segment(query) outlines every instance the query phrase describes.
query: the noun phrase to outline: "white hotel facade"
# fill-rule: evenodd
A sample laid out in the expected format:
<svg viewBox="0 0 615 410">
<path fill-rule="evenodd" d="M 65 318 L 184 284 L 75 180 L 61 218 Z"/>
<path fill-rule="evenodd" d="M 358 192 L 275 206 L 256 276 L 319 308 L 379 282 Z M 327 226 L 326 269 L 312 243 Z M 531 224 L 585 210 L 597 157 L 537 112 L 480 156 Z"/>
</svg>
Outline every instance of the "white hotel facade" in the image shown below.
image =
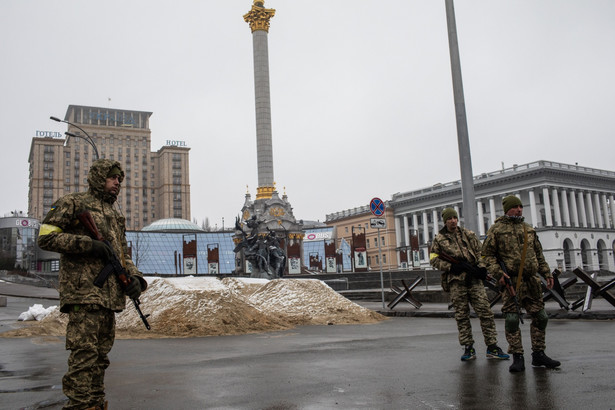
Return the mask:
<svg viewBox="0 0 615 410">
<path fill-rule="evenodd" d="M 503 197 L 513 194 L 518 196 L 523 204 L 525 221 L 535 227 L 543 247 L 545 258 L 552 269 L 571 270 L 579 266 L 590 271 L 604 270 L 615 271 L 614 249 L 615 245 L 615 172 L 542 160 L 475 176 L 474 185 L 478 211 L 478 236 L 483 239 L 488 229 L 503 212 L 501 202 Z M 458 211 L 462 226 L 464 218 L 462 204 L 461 180 L 413 191 L 393 194 L 390 205 L 394 208 L 398 257 L 401 252 L 409 252 L 407 260 L 411 260 L 411 237 L 417 236 L 413 243 L 417 243 L 421 267 L 429 267 L 428 249 L 434 237 L 443 226 L 440 213 L 446 207 L 453 207 Z"/>
</svg>

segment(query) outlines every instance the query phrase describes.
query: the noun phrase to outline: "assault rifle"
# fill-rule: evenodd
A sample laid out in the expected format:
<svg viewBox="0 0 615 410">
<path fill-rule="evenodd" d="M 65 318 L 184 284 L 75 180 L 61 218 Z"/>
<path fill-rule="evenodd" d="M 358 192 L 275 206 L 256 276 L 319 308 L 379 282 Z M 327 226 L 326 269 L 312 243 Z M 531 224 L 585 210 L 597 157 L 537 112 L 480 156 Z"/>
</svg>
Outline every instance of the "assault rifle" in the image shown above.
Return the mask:
<svg viewBox="0 0 615 410">
<path fill-rule="evenodd" d="M 498 262 L 505 275 L 503 276 L 505 281 L 505 287 L 509 294 L 513 299 L 517 313 L 519 317 L 521 324 L 524 323 L 521 310 L 515 289 L 509 276 L 505 264 L 499 259 Z"/>
<path fill-rule="evenodd" d="M 138 280 L 138 279 L 130 276 L 121 263 L 109 241 L 105 240 L 100 233 L 92 216 L 89 211 L 83 211 L 77 215 L 78 220 L 82 223 L 95 239 L 104 242 L 112 251 L 112 258 L 98 275 L 94 281 L 94 285 L 101 289 L 110 274 L 113 273 L 117 279 L 122 290 L 126 289 L 132 280 Z M 148 315 L 144 315 L 140 308 L 140 302 L 138 298 L 131 298 L 136 310 L 148 331 L 151 328 L 147 320 Z"/>
<path fill-rule="evenodd" d="M 465 272 L 477 278 L 487 282 L 494 287 L 497 285 L 494 279 L 488 276 L 485 268 L 481 268 L 466 261 L 460 261 L 444 252 L 440 252 L 437 256 L 445 261 L 457 265 L 461 265 L 461 266 Z"/>
</svg>

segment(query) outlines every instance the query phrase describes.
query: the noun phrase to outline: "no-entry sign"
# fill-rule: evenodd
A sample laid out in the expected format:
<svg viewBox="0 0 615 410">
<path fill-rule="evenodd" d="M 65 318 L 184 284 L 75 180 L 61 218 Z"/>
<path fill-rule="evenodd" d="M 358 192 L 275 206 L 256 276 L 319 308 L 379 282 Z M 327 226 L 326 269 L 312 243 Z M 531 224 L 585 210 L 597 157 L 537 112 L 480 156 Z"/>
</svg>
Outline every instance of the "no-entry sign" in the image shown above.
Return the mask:
<svg viewBox="0 0 615 410">
<path fill-rule="evenodd" d="M 383 201 L 379 198 L 373 198 L 370 202 L 370 209 L 373 215 L 378 217 L 384 215 L 385 209 L 385 205 Z"/>
</svg>

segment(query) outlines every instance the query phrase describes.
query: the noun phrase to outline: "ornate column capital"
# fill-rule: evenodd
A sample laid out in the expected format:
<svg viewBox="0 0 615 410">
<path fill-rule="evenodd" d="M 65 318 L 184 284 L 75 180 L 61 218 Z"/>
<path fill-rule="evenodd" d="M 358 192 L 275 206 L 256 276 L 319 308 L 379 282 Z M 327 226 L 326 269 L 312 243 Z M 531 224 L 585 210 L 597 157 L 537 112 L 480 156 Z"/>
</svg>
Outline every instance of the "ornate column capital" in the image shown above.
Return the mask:
<svg viewBox="0 0 615 410">
<path fill-rule="evenodd" d="M 259 30 L 269 31 L 270 22 L 269 21 L 275 14 L 275 9 L 266 9 L 264 6 L 264 0 L 254 0 L 251 10 L 243 16 L 244 20 L 249 24 L 252 32 Z"/>
</svg>

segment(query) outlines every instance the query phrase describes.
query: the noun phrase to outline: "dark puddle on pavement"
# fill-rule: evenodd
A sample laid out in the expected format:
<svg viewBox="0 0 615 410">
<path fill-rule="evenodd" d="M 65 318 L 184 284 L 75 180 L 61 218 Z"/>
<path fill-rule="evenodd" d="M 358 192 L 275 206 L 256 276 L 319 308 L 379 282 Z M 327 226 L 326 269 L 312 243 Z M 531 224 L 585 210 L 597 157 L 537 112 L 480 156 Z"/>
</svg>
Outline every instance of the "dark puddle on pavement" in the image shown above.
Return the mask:
<svg viewBox="0 0 615 410">
<path fill-rule="evenodd" d="M 33 392 L 48 391 L 61 390 L 63 386 L 57 385 L 45 385 L 41 386 L 36 386 L 25 388 L 16 389 L 8 390 L 0 390 L 0 394 L 5 393 L 12 393 Z"/>
</svg>

